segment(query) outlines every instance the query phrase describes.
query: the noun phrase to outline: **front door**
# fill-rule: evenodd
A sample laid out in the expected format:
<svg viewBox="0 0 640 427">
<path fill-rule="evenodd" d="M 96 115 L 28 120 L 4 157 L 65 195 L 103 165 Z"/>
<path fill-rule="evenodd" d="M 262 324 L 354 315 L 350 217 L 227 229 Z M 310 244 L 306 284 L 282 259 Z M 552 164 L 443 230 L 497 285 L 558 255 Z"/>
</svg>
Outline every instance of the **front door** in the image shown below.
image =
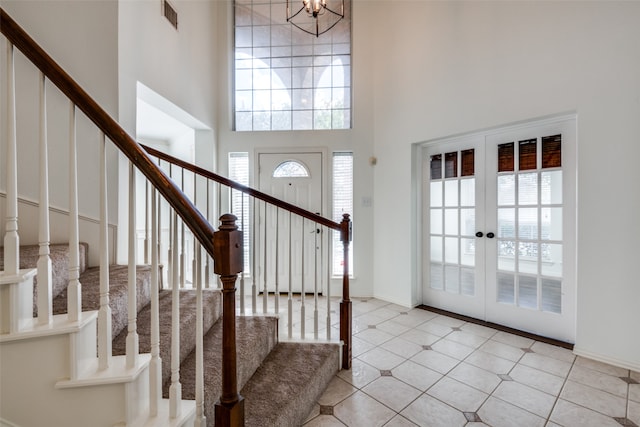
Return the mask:
<svg viewBox="0 0 640 427">
<path fill-rule="evenodd" d="M 260 288 L 266 287 L 269 292 L 288 292 L 290 287 L 292 292 L 301 293 L 322 292 L 322 273 L 326 270 L 319 264 L 323 263 L 321 246 L 322 236 L 317 233 L 318 227 L 312 222 L 295 215 L 290 215 L 287 211 L 270 206 L 262 205 L 256 208 L 259 213 L 260 223 L 260 248 L 259 253 L 263 260 L 264 270 L 258 273 L 263 281 Z M 322 214 L 323 210 L 323 152 L 283 152 L 281 153 L 258 153 L 259 175 L 259 189 L 263 192 L 312 212 Z"/>
<path fill-rule="evenodd" d="M 575 118 L 550 120 L 428 145 L 423 149 L 423 246 L 428 257 L 423 264 L 423 299 L 425 304 L 545 336 L 571 342 L 575 339 Z"/>
</svg>

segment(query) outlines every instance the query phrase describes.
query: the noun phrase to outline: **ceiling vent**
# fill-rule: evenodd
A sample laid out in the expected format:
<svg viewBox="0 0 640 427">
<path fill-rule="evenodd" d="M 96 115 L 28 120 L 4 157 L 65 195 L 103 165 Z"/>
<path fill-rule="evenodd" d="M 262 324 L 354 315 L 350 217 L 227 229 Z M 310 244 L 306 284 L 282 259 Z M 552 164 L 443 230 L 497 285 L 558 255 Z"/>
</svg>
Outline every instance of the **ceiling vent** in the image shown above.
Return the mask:
<svg viewBox="0 0 640 427">
<path fill-rule="evenodd" d="M 167 0 L 163 0 L 163 14 L 166 18 L 177 31 L 178 25 L 178 13 L 173 7 Z"/>
</svg>

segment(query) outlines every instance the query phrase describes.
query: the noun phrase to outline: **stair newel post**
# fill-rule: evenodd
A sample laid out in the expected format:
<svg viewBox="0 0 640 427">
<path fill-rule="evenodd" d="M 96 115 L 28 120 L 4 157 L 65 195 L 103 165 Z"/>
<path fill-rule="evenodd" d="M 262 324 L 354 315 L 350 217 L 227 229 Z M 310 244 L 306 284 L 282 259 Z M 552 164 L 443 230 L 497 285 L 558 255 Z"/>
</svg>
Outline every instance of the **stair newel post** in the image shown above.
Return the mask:
<svg viewBox="0 0 640 427">
<path fill-rule="evenodd" d="M 136 250 L 136 178 L 133 163 L 129 162 L 129 219 L 128 224 L 129 228 L 128 245 L 128 324 L 128 334 L 126 340 L 126 355 L 127 367 L 132 368 L 137 365 L 137 361 L 139 349 L 139 339 L 137 331 L 137 284 L 136 265 L 137 261 Z"/>
<path fill-rule="evenodd" d="M 220 426 L 244 426 L 244 399 L 239 394 L 237 388 L 237 373 L 236 368 L 237 360 L 236 345 L 235 286 L 238 274 L 242 272 L 243 266 L 243 246 L 242 231 L 238 230 L 236 223 L 237 218 L 231 214 L 225 214 L 220 218 L 221 224 L 219 231 L 215 232 L 213 237 L 214 249 L 214 269 L 216 274 L 220 275 L 223 286 L 223 348 L 222 371 L 222 390 L 220 399 L 215 406 L 215 425 Z"/>
<path fill-rule="evenodd" d="M 350 369 L 352 357 L 352 309 L 349 291 L 349 248 L 352 237 L 352 225 L 349 214 L 343 214 L 343 218 L 341 222 L 341 240 L 343 244 L 343 282 L 342 299 L 340 305 L 340 338 L 343 343 L 342 366 L 343 369 Z"/>
<path fill-rule="evenodd" d="M 51 323 L 53 319 L 52 310 L 52 263 L 50 257 L 49 201 L 48 176 L 47 120 L 46 109 L 46 80 L 44 74 L 40 73 L 40 176 L 39 219 L 39 258 L 37 263 L 38 277 L 38 322 L 41 324 L 47 324 Z"/>
<path fill-rule="evenodd" d="M 11 43 L 7 42 L 7 141 L 6 164 L 6 178 L 7 182 L 6 195 L 6 223 L 4 241 L 5 252 L 4 267 L 6 275 L 17 275 L 19 270 L 19 252 L 17 182 L 17 151 L 15 90 L 14 47 Z"/>
<path fill-rule="evenodd" d="M 157 197 L 157 191 L 153 188 L 151 191 L 151 277 L 150 290 L 151 312 L 151 332 L 150 336 L 151 352 L 151 358 L 149 370 L 150 384 L 150 416 L 156 416 L 158 412 L 158 406 L 162 397 L 162 373 L 161 375 L 162 362 L 160 356 L 159 307 L 159 237 L 159 221 L 160 217 L 158 207 L 159 201 Z"/>
<path fill-rule="evenodd" d="M 100 188 L 100 306 L 98 316 L 98 346 L 99 368 L 102 370 L 109 368 L 112 355 L 112 316 L 111 309 L 109 305 L 109 257 L 108 234 L 107 161 L 105 135 L 101 131 Z"/>
<path fill-rule="evenodd" d="M 79 281 L 79 234 L 78 211 L 77 180 L 77 151 L 76 128 L 76 108 L 72 101 L 70 104 L 70 117 L 69 130 L 70 134 L 69 155 L 69 246 L 69 282 L 67 290 L 68 300 L 67 299 L 68 317 L 70 321 L 77 321 L 81 314 L 81 285 Z"/>
</svg>

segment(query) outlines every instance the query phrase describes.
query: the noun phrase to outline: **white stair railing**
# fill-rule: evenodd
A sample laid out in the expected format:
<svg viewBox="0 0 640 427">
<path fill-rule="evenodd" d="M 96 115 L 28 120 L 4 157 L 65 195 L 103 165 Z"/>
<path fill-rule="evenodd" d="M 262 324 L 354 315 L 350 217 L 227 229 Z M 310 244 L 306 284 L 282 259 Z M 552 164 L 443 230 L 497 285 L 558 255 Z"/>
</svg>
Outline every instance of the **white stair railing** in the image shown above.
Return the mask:
<svg viewBox="0 0 640 427">
<path fill-rule="evenodd" d="M 79 247 L 78 198 L 77 173 L 77 149 L 76 126 L 76 107 L 74 103 L 70 101 L 69 120 L 69 131 L 70 135 L 69 142 L 69 283 L 67 289 L 67 302 L 69 321 L 76 321 L 80 319 L 82 306 L 81 289 L 81 284 L 79 280 L 80 270 Z M 74 372 L 71 379 L 75 379 Z"/>
<path fill-rule="evenodd" d="M 237 224 L 248 236 L 249 247 L 245 254 L 245 268 L 238 278 L 238 310 L 240 314 L 263 314 L 279 316 L 280 339 L 289 340 L 338 340 L 338 334 L 336 329 L 337 318 L 335 301 L 331 301 L 331 237 L 337 227 L 306 218 L 297 213 L 274 204 L 212 179 L 201 169 L 153 149 L 145 147 L 153 156 L 157 156 L 159 163 L 166 162 L 173 175 L 183 177 L 188 173 L 206 178 L 206 184 L 194 178 L 193 199 L 198 192 L 197 185 L 205 185 L 206 196 L 217 197 L 219 202 L 238 218 Z M 205 284 L 209 277 L 210 270 L 205 269 Z M 280 299 L 281 295 L 286 298 L 286 308 Z M 184 262 L 178 261 L 179 268 L 184 268 Z"/>
<path fill-rule="evenodd" d="M 137 262 L 136 249 L 136 191 L 135 170 L 133 164 L 129 163 L 129 225 L 128 232 L 129 236 L 128 257 L 128 324 L 127 326 L 128 332 L 126 340 L 126 346 L 127 368 L 133 368 L 137 366 L 139 347 L 139 337 L 137 331 L 137 281 L 136 266 Z"/>
<path fill-rule="evenodd" d="M 152 188 L 151 193 L 151 282 L 150 287 L 151 309 L 151 336 L 150 340 L 151 348 L 151 359 L 149 371 L 150 385 L 150 415 L 155 417 L 158 413 L 158 407 L 162 397 L 162 361 L 160 357 L 160 336 L 159 313 L 159 265 L 158 261 L 159 247 L 159 230 L 158 224 L 161 219 L 159 205 L 161 200 L 157 200 L 157 191 Z"/>
<path fill-rule="evenodd" d="M 179 318 L 180 314 L 179 298 L 180 300 L 179 283 L 178 249 L 172 246 L 172 279 L 171 283 L 172 291 L 172 320 L 171 325 L 172 329 L 171 338 L 171 383 L 169 391 L 170 405 L 170 418 L 177 418 L 180 414 L 180 407 L 179 403 L 182 395 L 182 387 L 180 383 L 180 375 L 179 370 L 180 362 L 179 358 L 180 326 Z M 173 245 L 178 241 L 178 231 L 177 214 L 174 213 L 173 218 L 173 236 L 172 234 Z"/>
<path fill-rule="evenodd" d="M 39 256 L 37 264 L 38 290 L 37 307 L 38 305 L 38 324 L 45 325 L 51 323 L 53 318 L 52 307 L 52 264 L 50 256 L 50 237 L 48 165 L 47 123 L 46 102 L 46 80 L 44 74 L 40 73 L 39 79 L 40 103 L 39 107 L 40 111 L 39 139 L 40 143 L 39 148 L 40 153 L 39 166 L 40 178 L 39 201 Z"/>
<path fill-rule="evenodd" d="M 109 284 L 109 253 L 108 230 L 108 204 L 106 139 L 104 133 L 100 132 L 101 148 L 100 171 L 100 306 L 98 316 L 98 347 L 99 369 L 104 370 L 111 366 L 112 350 L 112 315 L 110 305 Z"/>
<path fill-rule="evenodd" d="M 6 221 L 4 241 L 4 267 L 5 275 L 10 276 L 17 275 L 19 271 L 19 246 L 18 223 L 18 200 L 17 177 L 17 148 L 16 125 L 15 82 L 14 51 L 14 47 L 11 43 L 7 43 L 7 139 L 6 162 Z"/>
<path fill-rule="evenodd" d="M 194 407 L 182 401 L 180 378 L 180 285 L 185 279 L 186 223 L 191 237 L 203 243 L 194 245 L 194 286 L 197 290 L 198 366 L 196 370 L 198 416 L 196 425 L 204 425 L 203 398 L 203 313 L 202 276 L 202 249 L 213 254 L 213 228 L 204 221 L 195 207 L 180 191 L 179 187 L 157 167 L 133 139 L 0 8 L 2 35 L 7 38 L 6 109 L 6 138 L 0 138 L 1 143 L 6 142 L 6 199 L 4 249 L 4 271 L 0 272 L 0 309 L 4 312 L 0 324 L 1 343 L 68 334 L 68 347 L 63 350 L 72 360 L 61 369 L 62 375 L 50 391 L 59 394 L 61 389 L 85 387 L 77 396 L 84 402 L 103 385 L 110 390 L 113 384 L 126 384 L 122 390 L 126 408 L 122 419 L 129 423 L 146 413 L 153 417 L 165 411 L 182 426 L 184 408 L 191 408 L 189 417 L 193 417 Z M 54 316 L 52 308 L 52 268 L 50 244 L 52 225 L 48 214 L 51 208 L 48 156 L 47 89 L 50 82 L 68 99 L 68 164 L 64 165 L 68 171 L 68 257 L 67 314 Z M 112 312 L 110 307 L 109 250 L 107 139 L 132 162 L 126 172 L 129 176 L 128 267 L 126 357 L 112 356 Z M 79 203 L 80 199 L 78 160 L 87 151 L 78 149 L 78 144 L 91 144 L 86 127 L 76 119 L 80 110 L 100 133 L 99 144 L 99 219 L 95 234 L 99 234 L 99 244 L 92 250 L 99 249 L 99 302 L 97 313 L 82 313 L 81 246 Z M 17 123 L 28 123 L 38 127 L 39 183 L 37 232 L 38 254 L 38 320 L 33 319 L 33 290 L 30 286 L 36 270 L 20 271 L 20 237 L 18 233 L 18 170 L 28 166 L 18 163 L 18 142 L 28 145 L 29 140 L 19 141 Z M 171 373 L 170 400 L 163 402 L 160 350 L 159 295 L 159 259 L 162 201 L 158 193 L 176 210 L 170 212 L 171 230 L 169 266 L 172 280 Z M 152 185 L 145 183 L 145 263 L 151 258 L 151 355 L 139 356 L 136 236 L 136 170 L 141 171 Z M 16 120 L 16 79 L 27 75 L 15 71 L 15 49 L 20 50 L 26 59 L 39 69 L 39 113 L 32 117 Z M 140 405 L 134 395 L 149 396 L 148 405 Z M 150 370 L 148 384 L 142 386 L 139 381 L 148 377 L 140 373 Z M 3 373 L 11 361 L 3 360 Z M 207 214 L 210 201 L 207 195 Z M 31 380 L 22 385 L 28 388 Z M 178 239 L 179 230 L 183 244 Z"/>
</svg>

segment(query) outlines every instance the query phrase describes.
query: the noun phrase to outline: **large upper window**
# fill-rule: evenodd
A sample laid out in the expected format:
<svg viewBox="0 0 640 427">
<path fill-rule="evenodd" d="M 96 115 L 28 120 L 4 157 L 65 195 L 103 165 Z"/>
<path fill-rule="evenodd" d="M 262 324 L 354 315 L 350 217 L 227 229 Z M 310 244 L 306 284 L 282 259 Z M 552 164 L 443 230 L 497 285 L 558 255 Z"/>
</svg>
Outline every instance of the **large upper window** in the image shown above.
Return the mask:
<svg viewBox="0 0 640 427">
<path fill-rule="evenodd" d="M 318 37 L 306 33 L 286 21 L 286 2 L 282 0 L 235 0 L 235 131 L 277 130 L 347 129 L 351 127 L 351 34 L 350 1 L 345 1 L 345 17 L 332 29 Z"/>
</svg>

